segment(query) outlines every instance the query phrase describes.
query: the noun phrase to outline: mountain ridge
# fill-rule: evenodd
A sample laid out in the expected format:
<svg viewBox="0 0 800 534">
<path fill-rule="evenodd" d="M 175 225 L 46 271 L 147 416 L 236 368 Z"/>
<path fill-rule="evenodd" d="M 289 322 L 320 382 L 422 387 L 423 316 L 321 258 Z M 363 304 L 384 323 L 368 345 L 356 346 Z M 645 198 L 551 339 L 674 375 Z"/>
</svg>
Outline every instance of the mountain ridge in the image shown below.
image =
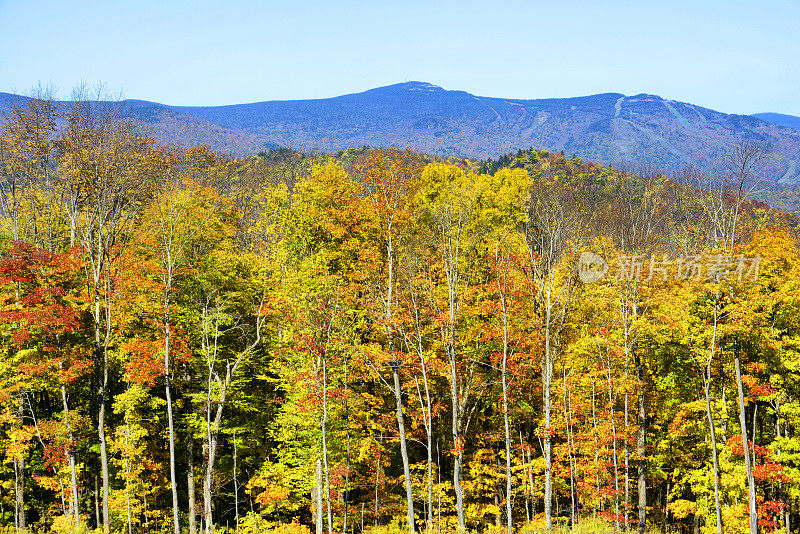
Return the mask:
<svg viewBox="0 0 800 534">
<path fill-rule="evenodd" d="M 791 115 L 771 112 L 759 113 L 751 115 L 767 122 L 800 131 L 800 117 Z"/>
<path fill-rule="evenodd" d="M 221 106 L 175 106 L 142 100 L 123 101 L 133 115 L 159 142 L 171 144 L 209 144 L 213 149 L 239 156 L 281 146 L 310 151 L 328 151 L 366 145 L 379 147 L 398 146 L 444 156 L 459 156 L 483 159 L 530 147 L 561 151 L 604 164 L 635 166 L 648 165 L 676 174 L 689 165 L 707 171 L 716 165 L 726 147 L 744 137 L 760 140 L 773 148 L 767 179 L 780 184 L 800 183 L 800 131 L 774 121 L 791 121 L 792 117 L 778 114 L 737 115 L 644 93 L 636 95 L 608 93 L 565 98 L 523 99 L 477 96 L 464 91 L 448 90 L 428 82 L 415 81 L 399 83 L 329 98 L 297 100 L 273 100 Z M 0 109 L 6 99 L 0 93 Z"/>
</svg>

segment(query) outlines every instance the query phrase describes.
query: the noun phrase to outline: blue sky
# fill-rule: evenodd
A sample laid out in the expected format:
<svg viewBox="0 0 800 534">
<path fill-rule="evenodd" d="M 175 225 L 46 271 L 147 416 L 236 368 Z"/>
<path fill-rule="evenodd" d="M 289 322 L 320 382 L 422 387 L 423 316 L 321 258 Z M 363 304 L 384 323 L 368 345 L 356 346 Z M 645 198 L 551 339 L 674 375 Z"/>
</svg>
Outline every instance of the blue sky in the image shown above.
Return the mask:
<svg viewBox="0 0 800 534">
<path fill-rule="evenodd" d="M 575 0 L 474 2 L 470 1 L 352 1 L 326 2 L 302 0 L 283 2 L 179 0 L 0 0 L 0 91 L 25 92 L 38 82 L 55 85 L 60 97 L 67 97 L 75 84 L 104 82 L 113 93 L 176 105 L 215 105 L 266 100 L 329 97 L 408 80 L 419 80 L 480 95 L 521 98 L 567 97 L 605 92 L 651 93 L 732 113 L 777 112 L 800 115 L 800 0 L 586 1 Z"/>
</svg>

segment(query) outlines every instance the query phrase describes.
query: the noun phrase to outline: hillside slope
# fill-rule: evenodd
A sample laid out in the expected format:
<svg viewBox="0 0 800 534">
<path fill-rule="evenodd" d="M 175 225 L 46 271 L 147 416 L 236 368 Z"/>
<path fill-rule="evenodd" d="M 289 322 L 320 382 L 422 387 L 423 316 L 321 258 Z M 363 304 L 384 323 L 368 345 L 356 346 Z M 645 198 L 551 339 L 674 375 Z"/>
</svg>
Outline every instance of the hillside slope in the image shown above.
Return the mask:
<svg viewBox="0 0 800 534">
<path fill-rule="evenodd" d="M 126 101 L 132 115 L 162 143 L 190 145 L 204 143 L 220 151 L 242 156 L 280 145 L 303 150 L 329 151 L 366 145 L 410 147 L 430 154 L 455 155 L 482 159 L 529 147 L 560 151 L 604 164 L 639 166 L 648 165 L 675 173 L 689 165 L 708 170 L 717 163 L 725 147 L 744 137 L 762 140 L 773 148 L 771 161 L 765 177 L 770 182 L 785 184 L 800 183 L 800 131 L 751 116 L 725 114 L 710 109 L 645 94 L 630 96 L 612 93 L 572 98 L 528 100 L 481 97 L 461 91 L 450 91 L 426 82 L 408 82 L 337 97 L 313 100 L 270 101 L 247 104 L 207 107 L 172 106 L 137 100 Z M 0 93 L 0 109 L 15 96 Z"/>
<path fill-rule="evenodd" d="M 758 113 L 753 115 L 751 115 L 767 122 L 800 131 L 800 117 L 777 113 Z"/>
</svg>

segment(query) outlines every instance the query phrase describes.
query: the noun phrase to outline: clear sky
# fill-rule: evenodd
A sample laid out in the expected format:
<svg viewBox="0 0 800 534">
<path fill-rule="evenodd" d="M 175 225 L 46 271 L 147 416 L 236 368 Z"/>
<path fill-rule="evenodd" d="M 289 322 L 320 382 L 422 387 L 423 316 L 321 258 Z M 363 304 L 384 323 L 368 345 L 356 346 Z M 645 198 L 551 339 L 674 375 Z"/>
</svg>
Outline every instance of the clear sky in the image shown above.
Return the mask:
<svg viewBox="0 0 800 534">
<path fill-rule="evenodd" d="M 52 84 L 64 98 L 78 82 L 104 82 L 113 93 L 176 105 L 216 105 L 278 99 L 324 98 L 409 80 L 426 81 L 479 95 L 518 98 L 569 97 L 603 92 L 648 93 L 742 115 L 768 110 L 800 116 L 800 0 L 583 1 L 579 0 L 521 1 L 322 1 L 91 0 L 0 0 L 0 92 L 26 92 L 36 83 Z"/>
</svg>

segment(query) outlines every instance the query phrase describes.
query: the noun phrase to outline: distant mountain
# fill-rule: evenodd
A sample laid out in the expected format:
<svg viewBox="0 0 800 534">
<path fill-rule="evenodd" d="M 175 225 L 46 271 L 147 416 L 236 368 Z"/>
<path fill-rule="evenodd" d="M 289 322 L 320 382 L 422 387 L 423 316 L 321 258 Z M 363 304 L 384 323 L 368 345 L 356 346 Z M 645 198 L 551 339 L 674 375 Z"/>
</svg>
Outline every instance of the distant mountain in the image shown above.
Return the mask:
<svg viewBox="0 0 800 534">
<path fill-rule="evenodd" d="M 26 98 L 15 94 L 0 92 L 0 113 L 4 113 L 7 109 L 15 103 L 25 99 Z"/>
<path fill-rule="evenodd" d="M 209 107 L 170 106 L 146 101 L 126 101 L 131 113 L 161 142 L 184 144 L 208 143 L 215 149 L 239 155 L 248 154 L 276 146 L 325 151 L 366 145 L 410 147 L 427 153 L 481 158 L 494 157 L 521 148 L 534 147 L 574 154 L 599 163 L 634 166 L 650 165 L 672 173 L 691 165 L 707 170 L 717 163 L 725 147 L 743 137 L 763 140 L 774 148 L 767 179 L 780 183 L 800 183 L 800 132 L 752 116 L 732 115 L 647 94 L 628 96 L 616 92 L 573 98 L 528 100 L 480 97 L 461 91 L 450 91 L 426 82 L 407 82 L 328 99 L 280 101 Z"/>
<path fill-rule="evenodd" d="M 752 115 L 753 116 L 770 123 L 800 131 L 800 117 L 776 113 L 760 113 Z"/>
<path fill-rule="evenodd" d="M 244 155 L 280 146 L 250 132 L 234 127 L 227 127 L 181 111 L 177 108 L 140 100 L 129 100 L 125 102 L 134 117 L 142 123 L 142 129 L 164 144 L 175 144 L 185 146 L 192 146 L 206 144 L 219 151 L 237 155 Z"/>
</svg>

